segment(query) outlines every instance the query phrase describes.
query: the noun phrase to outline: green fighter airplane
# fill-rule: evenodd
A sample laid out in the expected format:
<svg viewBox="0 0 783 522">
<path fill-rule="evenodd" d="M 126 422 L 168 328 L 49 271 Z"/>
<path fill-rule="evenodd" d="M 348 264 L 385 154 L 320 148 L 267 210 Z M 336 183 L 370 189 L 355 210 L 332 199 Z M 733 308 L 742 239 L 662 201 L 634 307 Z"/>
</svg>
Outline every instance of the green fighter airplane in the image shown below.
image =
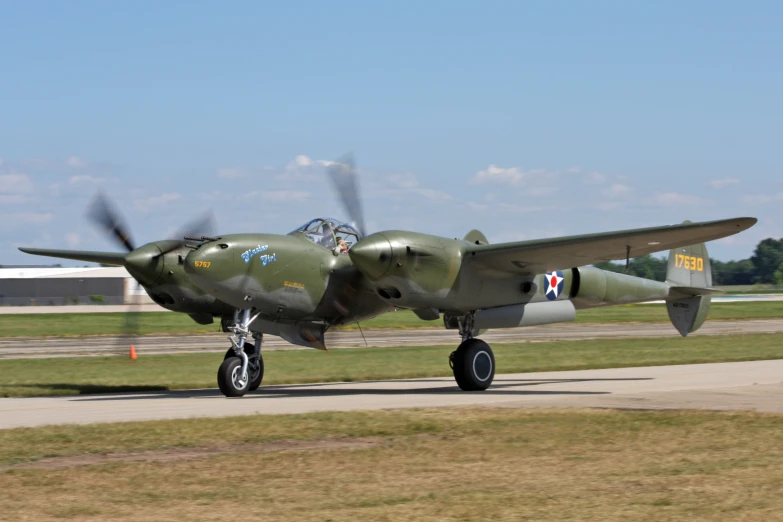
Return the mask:
<svg viewBox="0 0 783 522">
<path fill-rule="evenodd" d="M 472 230 L 461 240 L 396 229 L 366 235 L 354 163 L 349 156 L 327 168 L 342 204 L 354 226 L 329 218 L 315 218 L 286 235 L 254 233 L 191 237 L 150 243 L 124 254 L 23 248 L 26 253 L 124 265 L 157 303 L 169 309 L 190 314 L 198 323 L 220 318 L 231 344 L 218 371 L 217 382 L 223 395 L 238 397 L 258 388 L 265 374 L 261 348 L 264 334 L 277 335 L 296 345 L 326 349 L 324 334 L 332 326 L 360 322 L 396 309 L 410 309 L 424 321 L 443 317 L 444 327 L 457 333 L 462 341 L 448 359 L 458 386 L 465 391 L 483 391 L 491 385 L 496 370 L 493 352 L 478 336 L 487 329 L 520 327 L 572 321 L 579 309 L 664 300 L 672 323 L 682 336 L 697 330 L 705 320 L 713 293 L 711 268 L 705 242 L 729 236 L 750 228 L 758 220 L 748 217 L 491 245 L 480 231 Z M 591 265 L 599 261 L 620 260 L 666 250 L 670 251 L 665 283 L 597 269 Z M 114 216 L 103 220 L 109 230 L 118 233 Z M 128 237 L 120 228 L 119 238 Z"/>
</svg>

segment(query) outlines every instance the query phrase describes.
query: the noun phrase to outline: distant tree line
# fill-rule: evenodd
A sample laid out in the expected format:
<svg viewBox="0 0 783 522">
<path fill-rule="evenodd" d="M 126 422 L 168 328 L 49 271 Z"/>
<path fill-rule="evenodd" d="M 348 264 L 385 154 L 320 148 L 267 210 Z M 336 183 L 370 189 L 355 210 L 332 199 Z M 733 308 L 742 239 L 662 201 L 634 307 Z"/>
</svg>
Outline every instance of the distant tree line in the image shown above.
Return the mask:
<svg viewBox="0 0 783 522">
<path fill-rule="evenodd" d="M 750 258 L 745 260 L 723 262 L 710 258 L 713 276 L 713 284 L 717 286 L 732 285 L 773 284 L 783 285 L 783 238 L 779 239 L 768 238 L 761 241 Z M 630 275 L 661 281 L 665 281 L 668 260 L 646 255 L 631 260 L 628 269 Z M 619 264 L 615 262 L 603 262 L 593 265 L 599 268 L 615 272 L 624 273 L 626 269 L 625 264 Z"/>
</svg>

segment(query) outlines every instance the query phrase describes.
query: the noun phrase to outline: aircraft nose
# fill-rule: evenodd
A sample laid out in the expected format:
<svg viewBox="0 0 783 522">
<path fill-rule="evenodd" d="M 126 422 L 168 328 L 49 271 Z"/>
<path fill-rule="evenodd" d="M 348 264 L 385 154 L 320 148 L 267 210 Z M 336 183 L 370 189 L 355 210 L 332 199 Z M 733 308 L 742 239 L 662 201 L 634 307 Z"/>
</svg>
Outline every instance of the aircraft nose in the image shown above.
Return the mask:
<svg viewBox="0 0 783 522">
<path fill-rule="evenodd" d="M 232 249 L 229 245 L 224 243 L 211 242 L 202 245 L 188 254 L 184 261 L 184 269 L 189 278 L 198 286 L 207 291 L 211 292 L 215 290 L 215 283 L 219 281 L 221 274 L 227 270 L 231 270 L 233 262 Z"/>
<path fill-rule="evenodd" d="M 369 278 L 373 280 L 377 280 L 381 278 L 389 271 L 392 261 L 392 247 L 389 241 L 383 234 L 376 233 L 368 236 L 361 240 L 349 250 L 349 255 L 351 260 L 360 271 Z"/>
</svg>

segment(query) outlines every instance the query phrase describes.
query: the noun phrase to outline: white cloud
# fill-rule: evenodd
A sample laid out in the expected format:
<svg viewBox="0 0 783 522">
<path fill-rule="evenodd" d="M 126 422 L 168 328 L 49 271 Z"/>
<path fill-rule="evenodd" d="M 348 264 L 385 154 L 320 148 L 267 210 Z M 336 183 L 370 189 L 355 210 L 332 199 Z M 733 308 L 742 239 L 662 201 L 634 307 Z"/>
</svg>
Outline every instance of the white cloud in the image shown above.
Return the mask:
<svg viewBox="0 0 783 522">
<path fill-rule="evenodd" d="M 84 160 L 77 156 L 71 156 L 67 158 L 66 163 L 69 167 L 80 168 L 84 167 L 86 166 L 86 162 Z"/>
<path fill-rule="evenodd" d="M 287 164 L 286 171 L 297 171 L 306 170 L 312 167 L 328 167 L 336 162 L 325 160 L 314 160 L 310 157 L 301 153 L 295 157 L 292 161 Z"/>
<path fill-rule="evenodd" d="M 602 184 L 607 181 L 607 176 L 599 172 L 591 172 L 583 176 L 582 180 L 584 184 L 595 185 Z M 568 172 L 571 172 L 570 168 Z"/>
<path fill-rule="evenodd" d="M 35 188 L 31 179 L 26 174 L 13 173 L 8 174 L 0 174 L 0 204 L 13 205 L 29 202 L 33 198 Z"/>
<path fill-rule="evenodd" d="M 298 167 L 307 167 L 312 165 L 313 164 L 313 160 L 309 157 L 306 155 L 298 155 L 294 160 L 294 164 Z"/>
<path fill-rule="evenodd" d="M 499 167 L 491 163 L 485 170 L 478 171 L 471 181 L 472 183 L 493 182 L 505 183 L 515 185 L 521 185 L 535 173 L 543 173 L 543 171 L 530 171 L 526 172 L 516 167 L 508 168 Z"/>
<path fill-rule="evenodd" d="M 610 197 L 619 197 L 627 195 L 631 193 L 633 189 L 627 185 L 619 184 L 614 184 L 602 192 L 603 194 Z"/>
<path fill-rule="evenodd" d="M 288 182 L 300 182 L 303 180 L 310 182 L 325 178 L 322 169 L 334 163 L 326 160 L 314 160 L 305 154 L 300 154 L 287 164 L 282 172 L 276 176 L 276 179 Z"/>
<path fill-rule="evenodd" d="M 660 206 L 691 205 L 698 205 L 701 201 L 699 197 L 675 192 L 668 192 L 664 193 L 658 193 L 647 201 L 653 205 Z"/>
<path fill-rule="evenodd" d="M 69 248 L 76 248 L 81 244 L 81 239 L 79 235 L 75 233 L 67 233 L 65 236 L 66 242 Z"/>
<path fill-rule="evenodd" d="M 397 173 L 386 176 L 386 180 L 390 182 L 397 187 L 404 189 L 411 189 L 415 188 L 419 186 L 419 182 L 415 174 L 408 172 L 403 173 Z"/>
<path fill-rule="evenodd" d="M 0 175 L 0 195 L 9 195 L 28 194 L 34 192 L 34 186 L 32 180 L 26 174 L 11 173 L 13 174 L 4 174 Z"/>
<path fill-rule="evenodd" d="M 423 197 L 431 201 L 445 201 L 453 199 L 451 195 L 443 191 L 422 187 L 416 175 L 410 172 L 392 174 L 385 176 L 384 180 L 394 186 L 393 188 L 384 190 L 384 194 L 396 196 L 402 193 L 412 193 Z"/>
<path fill-rule="evenodd" d="M 710 180 L 707 184 L 714 189 L 718 190 L 730 185 L 738 184 L 739 180 L 735 178 L 725 178 L 721 179 Z"/>
<path fill-rule="evenodd" d="M 432 189 L 422 188 L 416 188 L 411 191 L 431 201 L 444 201 L 451 200 L 452 196 L 445 192 Z"/>
<path fill-rule="evenodd" d="M 94 184 L 103 183 L 105 180 L 105 178 L 95 177 L 87 175 L 74 175 L 69 178 L 69 184 L 73 184 L 88 183 Z"/>
</svg>

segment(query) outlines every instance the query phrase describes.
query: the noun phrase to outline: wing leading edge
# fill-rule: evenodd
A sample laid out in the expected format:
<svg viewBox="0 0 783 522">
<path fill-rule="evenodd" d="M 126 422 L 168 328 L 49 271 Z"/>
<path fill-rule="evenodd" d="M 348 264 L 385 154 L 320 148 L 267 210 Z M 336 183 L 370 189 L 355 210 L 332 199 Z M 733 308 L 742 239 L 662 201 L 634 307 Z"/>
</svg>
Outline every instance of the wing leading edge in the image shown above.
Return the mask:
<svg viewBox="0 0 783 522">
<path fill-rule="evenodd" d="M 723 220 L 693 223 L 583 235 L 518 242 L 483 245 L 470 245 L 466 252 L 469 262 L 480 268 L 489 270 L 520 274 L 525 273 L 535 274 L 592 264 L 603 261 L 626 259 L 628 255 L 635 257 L 723 238 L 746 230 L 757 222 L 757 218 L 744 217 Z"/>
<path fill-rule="evenodd" d="M 90 251 L 65 250 L 55 249 L 41 249 L 20 247 L 19 250 L 26 253 L 36 255 L 68 259 L 91 262 L 102 263 L 112 265 L 123 266 L 127 254 L 121 253 Z"/>
</svg>

